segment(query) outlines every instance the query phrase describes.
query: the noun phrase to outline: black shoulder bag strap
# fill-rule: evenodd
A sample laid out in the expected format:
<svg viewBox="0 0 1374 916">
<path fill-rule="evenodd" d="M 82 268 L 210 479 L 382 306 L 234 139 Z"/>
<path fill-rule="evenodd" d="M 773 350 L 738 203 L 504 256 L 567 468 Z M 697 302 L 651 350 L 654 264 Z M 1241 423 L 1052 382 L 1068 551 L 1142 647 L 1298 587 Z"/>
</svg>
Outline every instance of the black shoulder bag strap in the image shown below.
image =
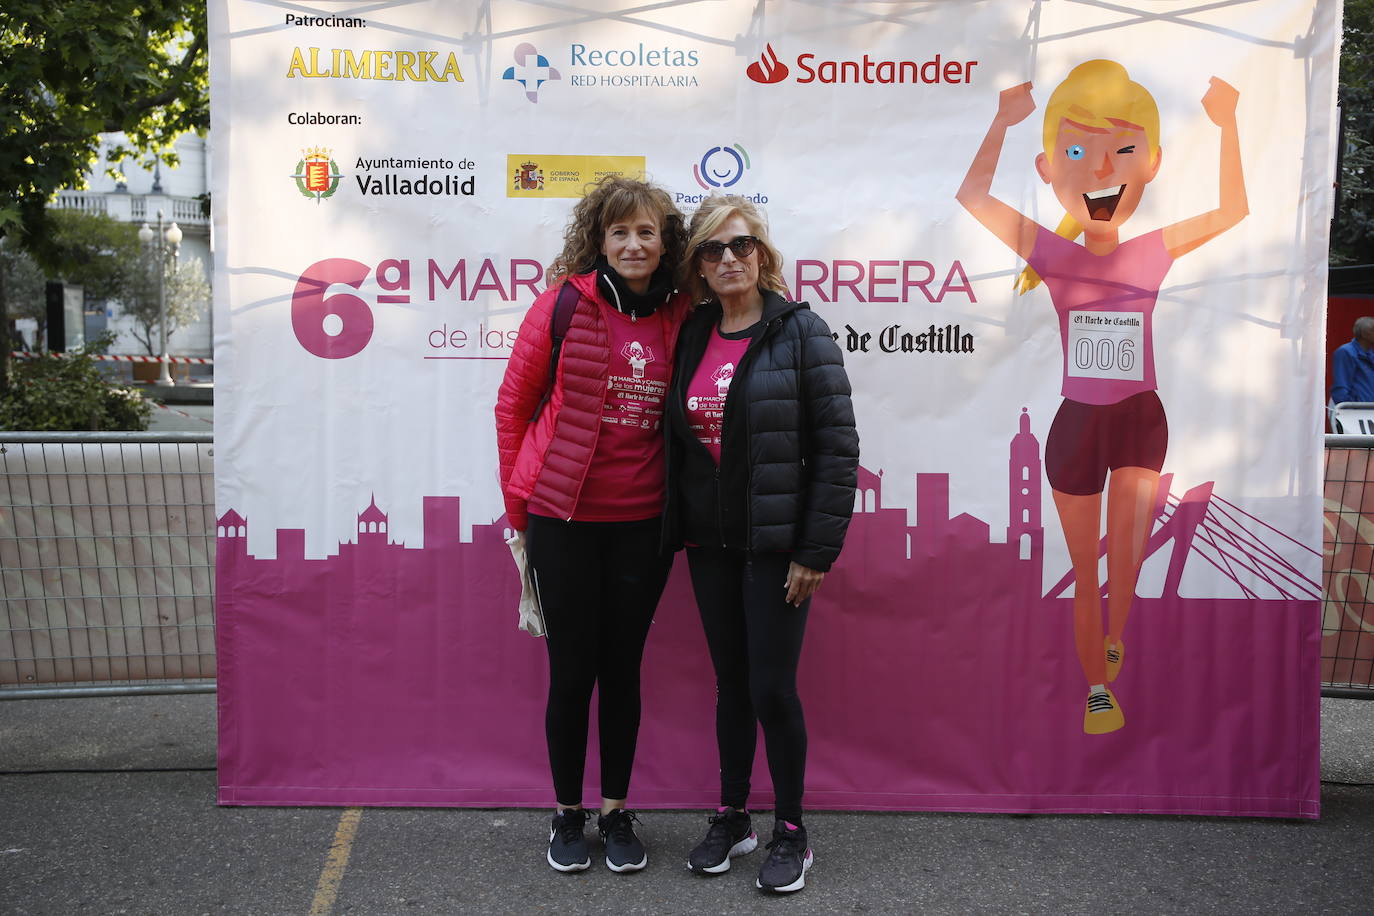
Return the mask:
<svg viewBox="0 0 1374 916">
<path fill-rule="evenodd" d="M 805 457 L 809 452 L 810 444 L 810 425 L 808 419 L 808 413 L 810 406 L 806 383 L 806 329 L 802 328 L 799 337 L 797 385 L 800 404 L 799 419 L 799 440 L 801 444 L 803 468 L 807 465 Z"/>
<path fill-rule="evenodd" d="M 556 380 L 556 375 L 562 346 L 572 320 L 580 294 L 576 288 L 569 280 L 565 280 L 559 290 L 551 321 L 551 348 L 547 388 L 531 418 L 531 422 L 538 418 L 551 396 Z"/>
</svg>

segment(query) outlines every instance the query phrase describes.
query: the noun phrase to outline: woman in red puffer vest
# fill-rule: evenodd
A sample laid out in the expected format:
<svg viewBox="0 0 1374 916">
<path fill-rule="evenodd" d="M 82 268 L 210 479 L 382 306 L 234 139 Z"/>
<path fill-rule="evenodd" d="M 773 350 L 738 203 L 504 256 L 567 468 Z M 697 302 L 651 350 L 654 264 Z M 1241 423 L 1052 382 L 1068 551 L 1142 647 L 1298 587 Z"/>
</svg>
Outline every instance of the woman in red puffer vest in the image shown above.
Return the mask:
<svg viewBox="0 0 1374 916">
<path fill-rule="evenodd" d="M 638 818 L 625 808 L 640 717 L 639 670 L 645 639 L 671 565 L 671 555 L 659 554 L 660 522 L 664 499 L 663 411 L 677 335 L 689 303 L 672 285 L 687 242 L 683 218 L 665 191 L 640 181 L 608 176 L 575 206 L 562 251 L 549 269 L 549 288 L 538 297 L 523 321 L 498 396 L 495 412 L 502 487 L 509 521 L 523 536 L 545 620 L 551 674 L 545 725 L 557 810 L 552 823 L 546 861 L 559 871 L 583 870 L 591 863 L 584 832 L 588 816 L 581 803 L 591 694 L 597 686 L 602 804 L 598 825 L 609 869 L 635 871 L 647 865 L 647 853 L 633 826 Z M 560 299 L 572 312 L 552 370 Z"/>
</svg>

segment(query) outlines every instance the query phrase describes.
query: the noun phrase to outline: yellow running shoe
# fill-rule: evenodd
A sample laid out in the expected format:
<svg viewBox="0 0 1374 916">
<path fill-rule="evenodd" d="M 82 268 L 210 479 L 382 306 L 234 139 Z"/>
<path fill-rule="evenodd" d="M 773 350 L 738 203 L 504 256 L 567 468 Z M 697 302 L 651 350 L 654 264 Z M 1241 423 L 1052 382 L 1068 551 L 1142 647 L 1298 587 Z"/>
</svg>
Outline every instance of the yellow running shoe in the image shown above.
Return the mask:
<svg viewBox="0 0 1374 916">
<path fill-rule="evenodd" d="M 1118 638 L 1114 645 L 1109 635 L 1104 642 L 1106 665 L 1106 674 L 1108 682 L 1114 681 L 1118 676 L 1123 663 L 1124 655 L 1124 642 Z"/>
<path fill-rule="evenodd" d="M 1109 689 L 1089 693 L 1086 703 L 1083 731 L 1087 734 L 1106 734 L 1118 730 L 1124 726 L 1124 717 L 1119 704 L 1114 695 Z"/>
</svg>

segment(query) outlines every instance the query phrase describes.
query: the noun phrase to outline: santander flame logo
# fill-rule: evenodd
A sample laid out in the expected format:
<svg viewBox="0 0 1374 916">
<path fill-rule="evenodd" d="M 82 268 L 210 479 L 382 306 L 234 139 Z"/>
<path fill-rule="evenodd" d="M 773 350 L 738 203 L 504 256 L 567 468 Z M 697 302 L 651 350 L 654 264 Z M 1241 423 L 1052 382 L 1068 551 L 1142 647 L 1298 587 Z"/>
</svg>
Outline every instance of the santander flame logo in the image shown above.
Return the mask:
<svg viewBox="0 0 1374 916">
<path fill-rule="evenodd" d="M 788 67 L 780 61 L 770 43 L 769 43 L 758 61 L 751 63 L 746 70 L 748 77 L 755 82 L 766 84 L 776 83 L 786 78 L 789 71 Z"/>
</svg>

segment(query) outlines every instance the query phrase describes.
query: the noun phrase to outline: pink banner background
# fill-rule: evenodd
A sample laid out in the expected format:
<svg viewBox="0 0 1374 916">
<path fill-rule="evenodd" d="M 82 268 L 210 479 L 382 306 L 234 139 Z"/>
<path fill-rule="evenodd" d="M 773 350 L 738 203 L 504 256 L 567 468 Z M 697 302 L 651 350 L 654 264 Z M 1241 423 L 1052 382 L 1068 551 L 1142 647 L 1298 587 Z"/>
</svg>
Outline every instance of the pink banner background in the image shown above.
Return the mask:
<svg viewBox="0 0 1374 916">
<path fill-rule="evenodd" d="M 813 608 L 802 664 L 801 689 L 811 737 L 807 801 L 813 808 L 1175 813 L 1315 817 L 1318 812 L 1317 748 L 1319 648 L 1318 600 L 1137 598 L 1128 632 L 1129 655 L 1114 689 L 1126 712 L 1126 728 L 1104 737 L 1082 734 L 1083 681 L 1074 651 L 1070 598 L 1040 598 L 1043 531 L 1037 515 L 991 543 L 987 524 L 966 514 L 950 518 L 947 474 L 918 474 L 918 513 L 912 526 L 904 509 L 882 509 L 882 476 L 862 470 L 862 510 L 854 519 L 845 553 Z M 304 531 L 279 530 L 275 560 L 247 555 L 247 521 L 231 511 L 220 520 L 219 573 L 221 684 L 220 802 L 228 804 L 549 805 L 551 800 L 542 728 L 547 675 L 543 643 L 516 630 L 516 579 L 502 523 L 473 526 L 471 542 L 460 541 L 460 499 L 426 498 L 423 548 L 390 544 L 386 514 L 374 503 L 359 513 L 359 535 L 326 560 L 304 559 Z M 680 558 L 651 632 L 644 664 L 644 719 L 631 798 L 640 807 L 706 807 L 716 798 L 712 672 Z M 1038 447 L 1023 421 L 1007 480 L 1011 508 L 1040 505 L 1039 480 L 1022 496 L 1020 465 L 1038 465 Z M 1206 526 L 1190 528 L 1187 496 L 1155 534 L 1181 564 Z M 769 805 L 769 782 L 761 750 L 755 773 L 755 806 Z M 591 742 L 586 796 L 597 796 L 595 740 Z"/>
</svg>

